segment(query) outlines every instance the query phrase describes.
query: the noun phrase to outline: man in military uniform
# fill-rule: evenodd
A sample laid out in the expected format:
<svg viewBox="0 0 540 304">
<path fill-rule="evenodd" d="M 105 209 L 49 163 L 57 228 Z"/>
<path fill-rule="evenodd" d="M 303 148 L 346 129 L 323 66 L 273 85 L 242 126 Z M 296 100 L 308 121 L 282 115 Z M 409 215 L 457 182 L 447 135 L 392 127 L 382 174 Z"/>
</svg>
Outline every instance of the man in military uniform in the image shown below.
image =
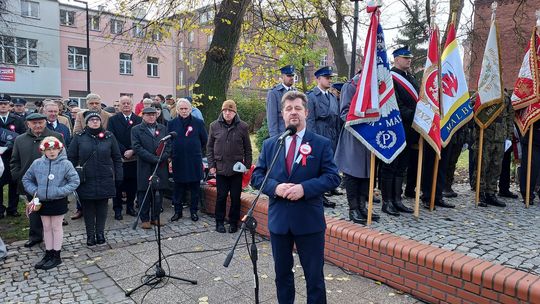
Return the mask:
<svg viewBox="0 0 540 304">
<path fill-rule="evenodd" d="M 14 98 L 12 99 L 13 107 L 13 111 L 12 113 L 24 120 L 26 119 L 26 117 L 28 114 L 26 107 L 26 105 L 27 101 L 25 99 L 21 98 Z"/>
<path fill-rule="evenodd" d="M 339 104 L 336 97 L 330 91 L 332 84 L 332 77 L 337 76 L 329 65 L 316 70 L 314 74 L 317 81 L 317 86 L 307 92 L 308 102 L 308 106 L 307 129 L 315 133 L 325 137 L 331 141 L 333 151 L 335 152 L 342 124 L 339 113 Z M 335 207 L 335 203 L 330 202 L 324 197 L 324 207 Z M 335 188 L 326 195 L 341 195 Z"/>
<path fill-rule="evenodd" d="M 412 209 L 404 205 L 401 198 L 403 181 L 405 177 L 411 148 L 412 144 L 417 143 L 419 138 L 418 133 L 412 129 L 412 125 L 418 97 L 419 86 L 414 77 L 410 72 L 411 62 L 413 57 L 407 46 L 396 49 L 393 53 L 394 59 L 394 66 L 391 70 L 396 98 L 402 119 L 406 137 L 407 146 L 394 161 L 389 164 L 385 163 L 381 163 L 380 168 L 380 178 L 379 182 L 383 201 L 382 211 L 393 216 L 399 216 L 400 212 L 409 213 L 413 213 Z"/>
<path fill-rule="evenodd" d="M 268 91 L 266 102 L 266 111 L 268 128 L 270 137 L 283 133 L 285 131 L 285 127 L 281 111 L 281 102 L 282 96 L 290 90 L 295 91 L 294 85 L 295 67 L 292 65 L 288 65 L 280 68 L 282 83 L 278 84 Z"/>
<path fill-rule="evenodd" d="M 513 124 L 512 120 L 514 116 L 514 111 L 510 105 L 510 96 L 505 93 L 504 100 L 505 104 L 501 113 L 497 117 L 488 127 L 484 129 L 481 172 L 480 183 L 480 199 L 479 206 L 484 207 L 491 205 L 501 207 L 506 207 L 505 203 L 496 197 L 497 189 L 497 183 L 501 172 L 502 160 L 504 155 L 505 141 L 512 138 L 513 130 Z M 479 137 L 479 127 L 475 128 L 475 143 L 473 144 L 474 158 L 476 161 L 478 159 Z M 473 175 L 472 185 L 476 188 L 477 173 L 475 164 Z"/>
<path fill-rule="evenodd" d="M 12 154 L 12 149 L 8 148 L 1 156 L 5 167 L 3 174 L 0 179 L 0 188 L 3 189 L 4 185 L 8 184 L 8 207 L 4 207 L 4 201 L 3 196 L 0 196 L 0 218 L 3 218 L 5 213 L 9 216 L 17 217 L 21 215 L 17 210 L 19 199 L 17 192 L 17 180 L 12 179 L 10 161 Z M 21 134 L 25 132 L 26 128 L 23 120 L 9 111 L 9 104 L 12 99 L 8 94 L 0 94 L 0 128 L 6 129 L 17 134 Z"/>
</svg>

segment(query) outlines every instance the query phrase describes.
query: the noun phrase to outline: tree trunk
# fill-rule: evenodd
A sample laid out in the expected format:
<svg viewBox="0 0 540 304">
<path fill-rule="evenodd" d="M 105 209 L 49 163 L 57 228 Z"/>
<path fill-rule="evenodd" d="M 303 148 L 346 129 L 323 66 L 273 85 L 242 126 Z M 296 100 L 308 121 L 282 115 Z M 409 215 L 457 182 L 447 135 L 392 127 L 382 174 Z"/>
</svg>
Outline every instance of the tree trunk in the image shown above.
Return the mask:
<svg viewBox="0 0 540 304">
<path fill-rule="evenodd" d="M 450 14 L 449 14 L 445 30 L 444 35 L 441 41 L 442 48 L 445 45 L 447 37 L 448 28 L 452 21 L 452 13 L 456 13 L 455 27 L 456 33 L 458 30 L 460 18 L 464 5 L 464 0 L 450 0 Z"/>
<path fill-rule="evenodd" d="M 226 100 L 226 96 L 230 82 L 235 55 L 240 37 L 243 20 L 246 12 L 247 7 L 251 4 L 251 0 L 224 0 L 220 5 L 219 11 L 216 15 L 214 21 L 215 27 L 211 44 L 206 54 L 206 59 L 203 67 L 198 77 L 193 89 L 193 99 L 203 104 L 200 108 L 207 123 L 216 119 L 223 101 Z"/>
<path fill-rule="evenodd" d="M 335 14 L 336 12 L 336 29 L 334 32 L 332 21 L 327 17 L 323 17 L 319 18 L 320 21 L 327 35 L 333 51 L 334 57 L 334 61 L 336 65 L 337 71 L 339 77 L 344 77 L 348 78 L 349 74 L 349 66 L 346 59 L 343 32 L 344 16 L 343 18 L 341 1 L 336 1 L 335 5 L 336 7 Z"/>
</svg>

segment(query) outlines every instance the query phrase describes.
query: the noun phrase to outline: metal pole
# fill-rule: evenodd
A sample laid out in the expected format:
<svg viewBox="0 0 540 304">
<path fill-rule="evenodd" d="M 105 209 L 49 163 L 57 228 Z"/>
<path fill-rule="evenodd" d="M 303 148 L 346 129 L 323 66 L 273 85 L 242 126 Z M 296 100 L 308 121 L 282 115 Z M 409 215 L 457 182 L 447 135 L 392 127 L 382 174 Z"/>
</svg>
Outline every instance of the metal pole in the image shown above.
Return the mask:
<svg viewBox="0 0 540 304">
<path fill-rule="evenodd" d="M 359 0 L 355 0 L 357 1 L 354 1 L 354 18 L 353 35 L 352 44 L 351 61 L 350 74 L 350 78 L 354 78 L 356 67 L 355 69 L 356 54 L 357 46 L 356 48 L 357 40 L 358 23 L 359 7 Z"/>
<path fill-rule="evenodd" d="M 85 2 L 86 16 L 86 38 L 87 58 L 87 92 L 89 95 L 91 91 L 90 82 L 90 52 L 89 33 L 89 24 L 90 22 L 89 17 L 89 13 L 88 2 Z"/>
</svg>

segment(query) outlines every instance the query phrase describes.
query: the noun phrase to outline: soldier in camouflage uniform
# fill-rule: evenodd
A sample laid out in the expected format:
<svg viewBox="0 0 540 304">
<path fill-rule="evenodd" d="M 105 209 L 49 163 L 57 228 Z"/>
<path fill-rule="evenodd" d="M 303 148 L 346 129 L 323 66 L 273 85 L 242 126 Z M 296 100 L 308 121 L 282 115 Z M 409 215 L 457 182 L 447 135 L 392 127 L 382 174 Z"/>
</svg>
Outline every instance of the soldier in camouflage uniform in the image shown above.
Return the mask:
<svg viewBox="0 0 540 304">
<path fill-rule="evenodd" d="M 482 172 L 480 180 L 480 201 L 479 206 L 484 207 L 491 205 L 501 207 L 506 207 L 505 203 L 496 197 L 497 189 L 497 184 L 501 171 L 503 157 L 504 155 L 505 141 L 512 138 L 514 110 L 512 108 L 509 95 L 505 93 L 504 100 L 505 105 L 502 111 L 499 115 L 484 131 L 484 138 L 482 157 Z M 477 126 L 474 133 L 476 141 L 473 145 L 474 159 L 477 160 L 479 141 L 479 129 Z M 475 187 L 476 185 L 476 172 L 477 166 L 474 165 L 473 179 L 470 183 Z"/>
</svg>

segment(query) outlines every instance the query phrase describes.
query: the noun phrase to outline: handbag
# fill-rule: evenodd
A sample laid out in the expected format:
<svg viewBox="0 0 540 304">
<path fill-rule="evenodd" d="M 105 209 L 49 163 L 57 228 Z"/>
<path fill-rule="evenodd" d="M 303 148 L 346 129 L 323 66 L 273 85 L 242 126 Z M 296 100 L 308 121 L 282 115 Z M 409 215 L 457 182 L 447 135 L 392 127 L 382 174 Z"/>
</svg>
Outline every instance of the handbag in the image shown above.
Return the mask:
<svg viewBox="0 0 540 304">
<path fill-rule="evenodd" d="M 36 192 L 33 197 L 31 201 L 26 204 L 26 208 L 25 212 L 27 217 L 33 212 L 35 212 L 39 211 L 42 205 L 37 196 L 37 192 Z"/>
<path fill-rule="evenodd" d="M 89 160 L 89 159 L 93 157 L 93 156 L 96 152 L 96 150 L 93 151 L 93 152 L 87 159 L 84 163 L 76 166 L 75 169 L 79 177 L 80 183 L 81 184 L 85 182 L 86 180 L 84 167 Z"/>
</svg>

